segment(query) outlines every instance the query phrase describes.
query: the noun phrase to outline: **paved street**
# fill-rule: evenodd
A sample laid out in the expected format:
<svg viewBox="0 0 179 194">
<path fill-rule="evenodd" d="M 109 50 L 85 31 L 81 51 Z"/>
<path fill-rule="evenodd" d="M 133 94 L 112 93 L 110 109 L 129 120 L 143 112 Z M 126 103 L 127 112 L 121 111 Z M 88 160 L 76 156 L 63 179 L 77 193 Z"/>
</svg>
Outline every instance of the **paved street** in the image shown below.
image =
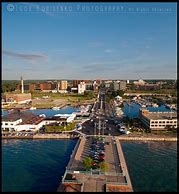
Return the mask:
<svg viewBox="0 0 179 194">
<path fill-rule="evenodd" d="M 99 93 L 99 97 L 97 101 L 95 102 L 91 115 L 91 120 L 84 123 L 83 122 L 82 128 L 82 132 L 88 135 L 102 135 L 117 136 L 121 134 L 116 126 L 114 122 L 114 118 L 115 119 L 112 114 L 112 111 L 108 103 L 106 103 L 105 98 L 105 94 L 103 93 Z"/>
</svg>

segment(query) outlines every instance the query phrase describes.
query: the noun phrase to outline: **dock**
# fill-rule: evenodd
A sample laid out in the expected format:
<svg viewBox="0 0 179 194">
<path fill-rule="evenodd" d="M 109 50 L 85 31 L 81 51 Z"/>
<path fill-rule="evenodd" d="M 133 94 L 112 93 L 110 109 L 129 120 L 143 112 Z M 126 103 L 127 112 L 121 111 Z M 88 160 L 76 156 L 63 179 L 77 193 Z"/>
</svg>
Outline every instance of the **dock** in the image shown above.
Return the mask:
<svg viewBox="0 0 179 194">
<path fill-rule="evenodd" d="M 104 160 L 108 165 L 108 170 L 105 171 L 95 170 L 92 169 L 88 171 L 84 168 L 83 163 L 84 159 L 89 156 L 90 151 L 90 147 L 95 136 L 87 136 L 85 137 L 80 137 L 74 149 L 69 162 L 66 168 L 66 170 L 59 186 L 56 192 L 133 192 L 132 184 L 131 183 L 130 178 L 125 160 L 120 142 L 117 138 L 109 136 L 104 138 L 105 144 L 105 156 Z"/>
</svg>

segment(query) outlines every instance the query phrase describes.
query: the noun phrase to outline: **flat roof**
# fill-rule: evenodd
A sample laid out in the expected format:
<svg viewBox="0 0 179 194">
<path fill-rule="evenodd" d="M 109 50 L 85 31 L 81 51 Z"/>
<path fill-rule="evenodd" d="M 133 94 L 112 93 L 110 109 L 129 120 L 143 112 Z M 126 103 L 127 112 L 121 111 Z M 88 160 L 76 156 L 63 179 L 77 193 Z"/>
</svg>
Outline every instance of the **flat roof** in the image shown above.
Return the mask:
<svg viewBox="0 0 179 194">
<path fill-rule="evenodd" d="M 175 112 L 148 112 L 150 113 L 143 115 L 150 119 L 155 120 L 160 120 L 158 119 L 165 120 L 165 119 L 168 120 L 177 119 L 177 113 Z"/>
</svg>

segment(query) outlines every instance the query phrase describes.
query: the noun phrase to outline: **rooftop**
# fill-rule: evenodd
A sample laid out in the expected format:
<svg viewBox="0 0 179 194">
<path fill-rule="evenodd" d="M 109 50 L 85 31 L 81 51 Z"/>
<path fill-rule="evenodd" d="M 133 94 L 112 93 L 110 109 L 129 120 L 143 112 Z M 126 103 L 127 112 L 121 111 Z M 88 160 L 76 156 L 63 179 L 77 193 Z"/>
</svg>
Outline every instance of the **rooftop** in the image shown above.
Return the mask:
<svg viewBox="0 0 179 194">
<path fill-rule="evenodd" d="M 147 114 L 145 114 L 146 117 L 150 119 L 155 120 L 162 119 L 162 120 L 166 119 L 169 120 L 173 119 L 177 119 L 177 112 L 150 112 Z"/>
<path fill-rule="evenodd" d="M 20 123 L 19 124 L 19 125 L 32 124 L 36 125 L 40 123 L 40 122 L 44 120 L 44 117 L 36 116 L 34 116 L 34 117 L 28 120 L 24 121 Z"/>
<path fill-rule="evenodd" d="M 24 122 L 31 119 L 37 115 L 32 114 L 34 113 L 26 112 L 22 112 L 19 110 L 17 110 L 9 114 L 2 117 L 2 121 L 7 121 L 12 122 L 17 120 L 22 119 L 23 123 Z"/>
</svg>

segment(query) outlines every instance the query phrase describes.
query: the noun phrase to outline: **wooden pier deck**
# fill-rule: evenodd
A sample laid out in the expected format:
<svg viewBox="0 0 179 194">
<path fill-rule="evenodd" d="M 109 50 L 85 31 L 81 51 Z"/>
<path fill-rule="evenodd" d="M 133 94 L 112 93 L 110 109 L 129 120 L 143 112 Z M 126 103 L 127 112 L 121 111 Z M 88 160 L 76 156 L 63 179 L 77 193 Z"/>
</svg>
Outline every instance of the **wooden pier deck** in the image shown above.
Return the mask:
<svg viewBox="0 0 179 194">
<path fill-rule="evenodd" d="M 64 175 L 60 184 L 57 191 L 60 192 L 68 192 L 69 189 L 72 192 L 76 192 L 77 189 L 79 193 L 80 192 L 133 192 L 132 184 L 131 183 L 130 178 L 125 160 L 119 140 L 114 137 L 105 137 L 105 142 L 109 142 L 105 146 L 105 161 L 108 165 L 109 169 L 105 172 L 95 173 L 97 172 L 92 170 L 87 172 L 83 166 L 83 159 L 89 155 L 90 147 L 92 142 L 93 136 L 88 136 L 86 137 L 81 137 L 78 141 L 72 154 Z M 71 178 L 75 176 L 75 179 Z"/>
</svg>

